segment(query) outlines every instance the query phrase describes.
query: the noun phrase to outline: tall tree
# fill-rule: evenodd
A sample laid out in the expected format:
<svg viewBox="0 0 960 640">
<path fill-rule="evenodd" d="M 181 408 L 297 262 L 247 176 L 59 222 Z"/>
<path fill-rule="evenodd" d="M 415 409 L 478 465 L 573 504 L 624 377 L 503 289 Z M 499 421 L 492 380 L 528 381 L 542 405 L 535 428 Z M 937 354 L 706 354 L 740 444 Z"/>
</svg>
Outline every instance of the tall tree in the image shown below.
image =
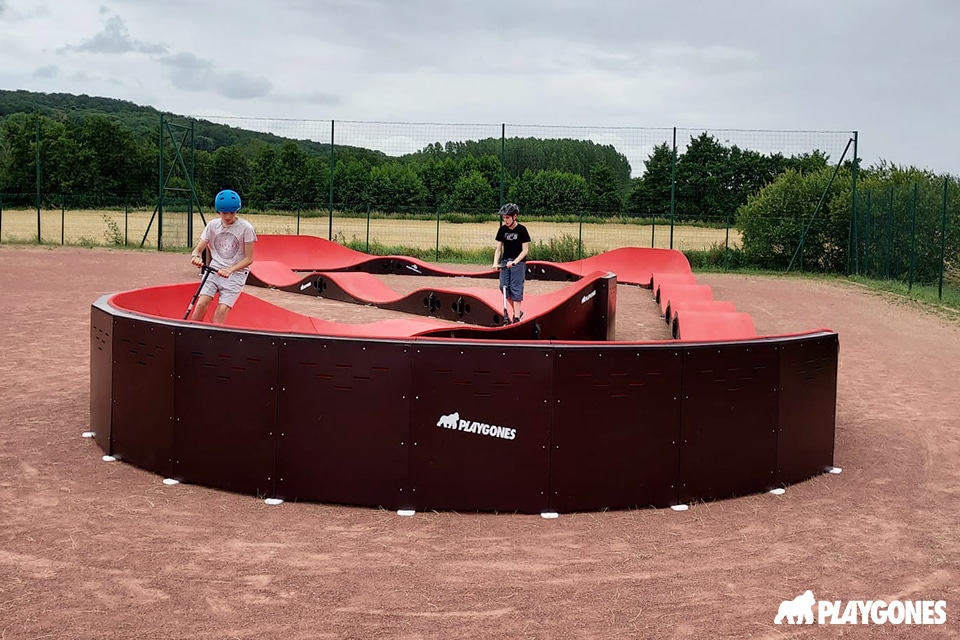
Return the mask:
<svg viewBox="0 0 960 640">
<path fill-rule="evenodd" d="M 597 162 L 592 166 L 587 182 L 589 194 L 589 210 L 595 214 L 605 216 L 616 216 L 622 214 L 624 204 L 621 192 L 621 184 L 610 167 L 605 164 Z"/>
<path fill-rule="evenodd" d="M 668 143 L 664 142 L 653 149 L 645 164 L 645 170 L 642 176 L 634 180 L 627 198 L 626 208 L 630 214 L 652 218 L 668 218 L 670 213 L 671 188 L 673 177 L 673 149 Z"/>
</svg>

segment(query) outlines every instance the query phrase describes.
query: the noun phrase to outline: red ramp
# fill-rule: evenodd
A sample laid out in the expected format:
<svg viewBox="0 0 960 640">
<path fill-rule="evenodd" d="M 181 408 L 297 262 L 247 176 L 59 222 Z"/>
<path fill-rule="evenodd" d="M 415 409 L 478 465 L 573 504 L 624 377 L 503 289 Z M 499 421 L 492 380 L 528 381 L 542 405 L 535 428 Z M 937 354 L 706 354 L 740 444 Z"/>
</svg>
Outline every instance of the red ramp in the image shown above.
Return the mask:
<svg viewBox="0 0 960 640">
<path fill-rule="evenodd" d="M 226 326 L 239 329 L 297 334 L 313 334 L 365 338 L 401 338 L 422 336 L 454 338 L 459 337 L 516 340 L 554 339 L 603 341 L 615 338 L 616 278 L 609 274 L 597 272 L 563 289 L 530 300 L 526 305 L 527 313 L 522 323 L 507 326 L 465 328 L 461 325 L 430 318 L 388 320 L 362 324 L 336 323 L 300 314 L 283 308 L 246 293 L 241 294 L 227 319 Z M 110 305 L 123 311 L 164 319 L 180 321 L 196 289 L 194 283 L 143 288 L 115 294 L 107 300 Z M 205 319 L 209 319 L 215 306 L 215 300 Z"/>
<path fill-rule="evenodd" d="M 679 311 L 676 316 L 673 325 L 674 338 L 687 342 L 692 341 L 702 341 L 719 342 L 731 340 L 739 340 L 755 338 L 756 332 L 750 314 L 741 312 L 703 311 Z"/>
<path fill-rule="evenodd" d="M 372 256 L 315 236 L 277 235 L 258 235 L 255 261 L 251 271 L 251 283 L 263 286 L 277 286 L 272 277 L 286 283 L 289 278 L 273 267 L 263 273 L 256 265 L 261 261 L 285 265 L 291 272 L 325 271 L 360 271 L 377 274 L 418 275 L 496 278 L 498 273 L 493 269 L 478 271 L 450 269 L 405 256 Z M 539 261 L 527 261 L 527 274 L 530 279 L 551 280 L 575 280 L 595 271 L 607 271 L 616 274 L 619 283 L 652 287 L 653 273 L 690 273 L 691 269 L 686 257 L 677 250 L 652 248 L 624 247 L 579 260 L 559 263 Z"/>
<path fill-rule="evenodd" d="M 623 247 L 576 261 L 557 263 L 534 261 L 528 262 L 528 276 L 534 279 L 564 279 L 553 276 L 558 272 L 568 277 L 578 277 L 595 270 L 604 270 L 616 274 L 618 283 L 652 287 L 653 273 L 691 273 L 691 268 L 684 254 L 676 250 L 652 248 Z"/>
<path fill-rule="evenodd" d="M 667 323 L 672 325 L 677 313 L 682 310 L 687 311 L 713 311 L 732 312 L 737 311 L 733 302 L 708 299 L 698 300 L 686 299 L 680 300 L 672 301 L 668 309 L 668 314 L 664 318 Z"/>
<path fill-rule="evenodd" d="M 660 293 L 659 304 L 661 311 L 661 315 L 665 318 L 669 317 L 671 302 L 678 302 L 682 300 L 713 300 L 712 288 L 708 285 L 684 284 L 663 284 L 660 288 Z"/>
</svg>

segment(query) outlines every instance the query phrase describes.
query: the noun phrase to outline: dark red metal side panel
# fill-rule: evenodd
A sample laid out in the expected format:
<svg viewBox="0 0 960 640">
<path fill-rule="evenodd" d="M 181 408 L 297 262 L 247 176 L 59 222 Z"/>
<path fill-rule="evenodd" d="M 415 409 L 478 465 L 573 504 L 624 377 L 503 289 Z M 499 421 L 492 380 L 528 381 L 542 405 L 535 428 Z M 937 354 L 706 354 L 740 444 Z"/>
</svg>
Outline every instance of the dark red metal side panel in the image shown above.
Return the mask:
<svg viewBox="0 0 960 640">
<path fill-rule="evenodd" d="M 265 497 L 273 497 L 275 490 L 278 337 L 226 331 L 198 326 L 177 329 L 176 354 L 178 376 L 175 382 L 174 477 L 180 480 Z"/>
<path fill-rule="evenodd" d="M 518 511 L 528 513 L 543 513 L 548 507 L 549 435 L 553 407 L 551 395 L 553 358 L 550 346 L 486 345 L 460 343 L 434 344 L 418 343 L 414 345 L 412 365 L 412 397 L 409 417 L 411 441 L 410 454 L 411 507 L 418 510 L 445 509 L 472 511 Z"/>
<path fill-rule="evenodd" d="M 780 485 L 795 483 L 820 473 L 833 466 L 837 392 L 837 377 L 839 342 L 837 334 L 830 334 L 818 339 L 806 338 L 802 341 L 780 342 L 780 425 L 778 443 L 778 464 L 776 483 Z"/>
<path fill-rule="evenodd" d="M 112 445 L 113 454 L 125 461 L 164 476 L 169 476 L 173 470 L 172 464 L 174 421 L 174 374 L 175 340 L 173 327 L 127 316 L 117 316 L 114 328 L 114 397 Z"/>
<path fill-rule="evenodd" d="M 550 495 L 551 510 L 556 512 L 653 506 L 662 507 L 677 504 L 679 473 L 679 440 L 682 358 L 679 345 L 617 347 L 610 345 L 600 352 L 595 346 L 557 348 L 554 378 L 554 423 L 552 437 Z"/>
<path fill-rule="evenodd" d="M 683 347 L 683 369 L 680 468 L 680 501 L 708 500 L 763 491 L 775 487 L 778 416 L 779 354 L 774 343 L 738 342 Z"/>
<path fill-rule="evenodd" d="M 380 506 L 391 509 L 406 508 L 408 460 L 408 435 L 411 345 L 393 342 L 326 340 L 318 338 L 281 338 L 279 363 L 279 424 L 277 497 L 287 500 L 299 500 Z"/>
<path fill-rule="evenodd" d="M 107 454 L 111 454 L 112 409 L 113 397 L 113 353 L 114 317 L 96 306 L 91 306 L 90 355 L 90 421 L 89 430 L 94 432 L 97 445 Z"/>
</svg>

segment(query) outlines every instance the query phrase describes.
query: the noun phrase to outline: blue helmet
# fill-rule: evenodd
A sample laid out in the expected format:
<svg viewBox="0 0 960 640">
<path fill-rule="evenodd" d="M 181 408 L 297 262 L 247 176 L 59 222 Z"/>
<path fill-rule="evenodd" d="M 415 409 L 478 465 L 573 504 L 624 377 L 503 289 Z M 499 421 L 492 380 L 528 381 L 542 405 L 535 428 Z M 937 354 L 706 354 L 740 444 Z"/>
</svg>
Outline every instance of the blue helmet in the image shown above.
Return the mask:
<svg viewBox="0 0 960 640">
<path fill-rule="evenodd" d="M 218 213 L 225 212 L 237 212 L 241 206 L 241 200 L 238 194 L 232 190 L 227 189 L 219 192 L 215 198 L 215 208 Z"/>
</svg>

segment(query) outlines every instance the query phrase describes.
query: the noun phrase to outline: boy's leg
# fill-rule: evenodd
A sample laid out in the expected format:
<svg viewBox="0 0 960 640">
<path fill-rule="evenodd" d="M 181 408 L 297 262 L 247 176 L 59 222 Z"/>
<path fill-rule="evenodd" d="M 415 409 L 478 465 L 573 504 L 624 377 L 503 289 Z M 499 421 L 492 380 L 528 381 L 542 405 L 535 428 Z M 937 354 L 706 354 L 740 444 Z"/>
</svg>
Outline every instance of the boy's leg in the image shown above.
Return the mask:
<svg viewBox="0 0 960 640">
<path fill-rule="evenodd" d="M 227 315 L 241 293 L 247 279 L 248 271 L 244 271 L 232 273 L 228 278 L 219 278 L 219 287 L 220 293 L 217 307 L 215 311 L 213 321 L 221 325 L 225 322 Z"/>
<path fill-rule="evenodd" d="M 191 314 L 190 320 L 202 321 L 206 313 L 208 307 L 213 297 L 202 293 L 198 298 L 197 302 Z"/>
<path fill-rule="evenodd" d="M 213 322 L 217 324 L 222 324 L 224 323 L 229 312 L 231 307 L 225 304 L 219 303 L 214 311 Z"/>
<path fill-rule="evenodd" d="M 512 312 L 513 304 L 509 297 L 510 269 L 502 267 L 499 272 L 499 286 L 500 290 L 503 294 L 504 304 L 504 324 L 509 324 L 513 314 Z"/>
<path fill-rule="evenodd" d="M 520 263 L 511 269 L 509 296 L 513 312 L 513 316 L 515 320 L 522 315 L 522 302 L 524 295 L 524 288 L 526 271 L 526 267 L 525 263 Z"/>
</svg>

